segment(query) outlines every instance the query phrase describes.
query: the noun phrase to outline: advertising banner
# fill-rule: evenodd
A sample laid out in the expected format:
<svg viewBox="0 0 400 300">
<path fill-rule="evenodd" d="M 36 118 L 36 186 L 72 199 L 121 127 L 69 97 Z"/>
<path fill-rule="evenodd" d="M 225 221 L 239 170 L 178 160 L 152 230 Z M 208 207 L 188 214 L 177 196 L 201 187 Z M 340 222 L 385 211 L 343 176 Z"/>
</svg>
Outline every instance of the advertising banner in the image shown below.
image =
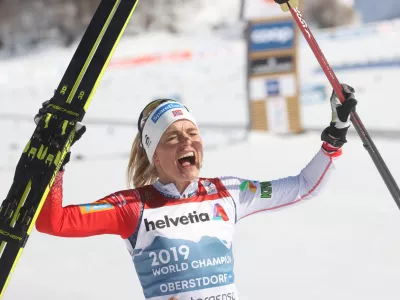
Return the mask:
<svg viewBox="0 0 400 300">
<path fill-rule="evenodd" d="M 284 56 L 268 57 L 258 59 L 254 59 L 250 60 L 249 71 L 251 76 L 262 75 L 275 74 L 280 73 L 293 72 L 295 68 L 295 64 L 293 56 L 289 55 Z"/>
<path fill-rule="evenodd" d="M 290 20 L 282 20 L 284 21 L 257 23 L 252 23 L 250 29 L 250 52 L 260 52 L 277 50 L 286 49 L 291 49 L 294 47 L 295 33 L 295 26 L 294 21 Z"/>
<path fill-rule="evenodd" d="M 298 76 L 297 78 L 297 28 L 295 22 L 291 17 L 286 15 L 286 17 L 276 18 L 250 20 L 247 33 L 248 47 L 248 95 L 253 127 L 254 130 L 264 130 L 281 133 L 296 132 L 301 132 L 302 130 L 300 122 Z M 280 9 L 280 7 L 273 2 L 272 7 Z M 265 107 L 264 112 L 257 112 L 261 107 Z M 260 1 L 265 5 L 270 5 L 265 1 Z"/>
</svg>

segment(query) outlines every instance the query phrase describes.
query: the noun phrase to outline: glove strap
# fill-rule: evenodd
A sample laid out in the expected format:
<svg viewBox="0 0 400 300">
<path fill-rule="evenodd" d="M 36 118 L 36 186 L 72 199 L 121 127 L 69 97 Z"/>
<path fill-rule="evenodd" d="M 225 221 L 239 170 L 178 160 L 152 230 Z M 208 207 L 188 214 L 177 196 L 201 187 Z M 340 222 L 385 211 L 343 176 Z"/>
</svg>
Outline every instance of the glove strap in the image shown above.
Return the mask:
<svg viewBox="0 0 400 300">
<path fill-rule="evenodd" d="M 325 129 L 322 133 L 321 136 L 321 140 L 326 142 L 331 145 L 339 148 L 343 146 L 347 141 L 346 138 L 347 132 L 349 127 L 339 129 L 335 127 L 335 123 L 331 122 L 330 126 Z"/>
</svg>

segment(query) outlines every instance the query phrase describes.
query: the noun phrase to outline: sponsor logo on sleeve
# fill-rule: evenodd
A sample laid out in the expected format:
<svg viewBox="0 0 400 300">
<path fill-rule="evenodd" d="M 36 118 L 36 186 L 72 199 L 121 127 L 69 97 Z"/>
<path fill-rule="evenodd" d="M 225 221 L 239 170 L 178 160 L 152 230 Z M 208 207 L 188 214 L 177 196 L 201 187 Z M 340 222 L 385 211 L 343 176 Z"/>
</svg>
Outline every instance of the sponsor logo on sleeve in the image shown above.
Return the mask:
<svg viewBox="0 0 400 300">
<path fill-rule="evenodd" d="M 103 211 L 114 209 L 114 206 L 106 201 L 104 200 L 105 201 L 100 201 L 96 203 L 86 204 L 78 205 L 82 214 L 85 214 Z"/>
<path fill-rule="evenodd" d="M 252 181 L 246 180 L 241 183 L 239 187 L 242 192 L 246 192 L 248 190 L 252 192 L 253 193 L 255 193 L 257 189 L 257 183 L 256 181 Z"/>
<path fill-rule="evenodd" d="M 261 198 L 271 198 L 272 196 L 272 185 L 270 181 L 266 181 L 268 182 L 262 182 L 260 183 L 261 189 Z"/>
</svg>

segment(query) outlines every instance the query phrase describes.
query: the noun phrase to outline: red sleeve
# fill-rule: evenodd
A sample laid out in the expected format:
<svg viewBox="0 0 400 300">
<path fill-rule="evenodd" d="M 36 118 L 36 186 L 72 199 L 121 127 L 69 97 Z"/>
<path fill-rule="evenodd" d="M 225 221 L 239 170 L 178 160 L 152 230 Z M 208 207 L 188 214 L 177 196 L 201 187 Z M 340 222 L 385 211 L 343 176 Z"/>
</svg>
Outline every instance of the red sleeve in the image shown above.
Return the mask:
<svg viewBox="0 0 400 300">
<path fill-rule="evenodd" d="M 127 238 L 134 233 L 138 225 L 141 210 L 141 206 L 139 194 L 134 190 L 128 190 L 117 192 L 92 203 L 62 207 L 63 187 L 63 172 L 59 172 L 44 204 L 36 222 L 36 229 L 40 232 L 52 235 L 66 237 L 84 237 L 105 234 L 112 234 L 119 235 L 123 238 Z"/>
</svg>

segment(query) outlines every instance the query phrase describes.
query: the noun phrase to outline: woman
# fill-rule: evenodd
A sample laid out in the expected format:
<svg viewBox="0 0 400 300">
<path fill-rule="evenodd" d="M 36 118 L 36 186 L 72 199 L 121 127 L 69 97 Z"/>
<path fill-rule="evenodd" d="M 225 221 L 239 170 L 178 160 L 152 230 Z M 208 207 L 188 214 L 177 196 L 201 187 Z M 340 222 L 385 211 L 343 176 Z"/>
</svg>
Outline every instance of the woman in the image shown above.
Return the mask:
<svg viewBox="0 0 400 300">
<path fill-rule="evenodd" d="M 157 100 L 149 104 L 142 112 L 138 124 L 138 133 L 133 143 L 127 174 L 135 188 L 116 192 L 92 203 L 62 207 L 62 187 L 63 169 L 58 175 L 39 216 L 36 225 L 38 231 L 52 235 L 68 237 L 82 237 L 104 234 L 116 234 L 125 239 L 142 286 L 146 299 L 238 299 L 234 283 L 232 247 L 232 237 L 235 223 L 247 216 L 262 211 L 267 211 L 289 206 L 316 195 L 333 169 L 333 160 L 341 155 L 341 147 L 346 141 L 346 132 L 350 125 L 349 114 L 356 104 L 351 86 L 342 85 L 346 100 L 342 105 L 333 92 L 331 99 L 333 117 L 330 125 L 322 134 L 323 146 L 299 175 L 282 179 L 262 182 L 231 177 L 203 178 L 199 177 L 203 156 L 203 144 L 196 122 L 186 107 L 172 100 Z"/>
</svg>

